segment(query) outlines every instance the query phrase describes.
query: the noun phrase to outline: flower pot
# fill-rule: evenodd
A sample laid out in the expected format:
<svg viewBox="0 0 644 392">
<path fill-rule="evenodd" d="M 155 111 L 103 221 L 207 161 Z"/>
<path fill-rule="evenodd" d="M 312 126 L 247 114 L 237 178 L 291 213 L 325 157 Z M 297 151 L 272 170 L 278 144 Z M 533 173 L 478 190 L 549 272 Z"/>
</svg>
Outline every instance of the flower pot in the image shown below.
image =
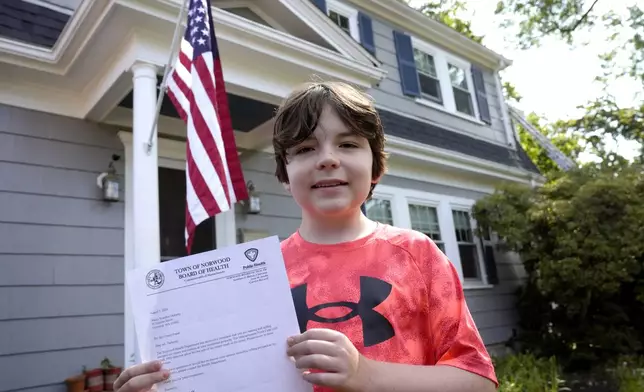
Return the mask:
<svg viewBox="0 0 644 392">
<path fill-rule="evenodd" d="M 87 389 L 91 392 L 102 392 L 104 385 L 104 378 L 103 369 L 99 368 L 97 368 L 86 371 L 87 385 Z"/>
<path fill-rule="evenodd" d="M 84 374 L 80 374 L 66 379 L 65 382 L 67 386 L 67 391 L 70 392 L 82 392 L 85 390 L 85 386 L 86 378 Z"/>
<path fill-rule="evenodd" d="M 106 391 L 112 391 L 113 389 L 113 384 L 114 382 L 118 377 L 121 372 L 122 369 L 119 367 L 109 367 L 111 368 L 104 369 L 104 385 L 103 390 Z"/>
</svg>

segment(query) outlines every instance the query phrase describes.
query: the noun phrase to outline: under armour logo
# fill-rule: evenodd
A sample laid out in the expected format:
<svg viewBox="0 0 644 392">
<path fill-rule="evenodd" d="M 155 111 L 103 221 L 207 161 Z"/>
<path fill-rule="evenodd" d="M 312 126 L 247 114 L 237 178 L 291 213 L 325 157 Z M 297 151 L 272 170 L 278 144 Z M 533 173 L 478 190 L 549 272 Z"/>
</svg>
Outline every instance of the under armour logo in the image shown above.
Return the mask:
<svg viewBox="0 0 644 392">
<path fill-rule="evenodd" d="M 307 304 L 307 283 L 291 289 L 300 329 L 303 334 L 309 321 L 314 321 L 322 323 L 338 323 L 359 316 L 362 321 L 364 346 L 368 347 L 381 343 L 395 336 L 395 332 L 390 322 L 381 314 L 373 309 L 385 301 L 390 294 L 392 289 L 391 284 L 376 278 L 360 276 L 360 298 L 358 303 L 345 301 L 321 304 L 308 309 Z M 344 316 L 336 318 L 327 318 L 317 315 L 318 311 L 332 307 L 346 307 L 352 310 Z"/>
</svg>

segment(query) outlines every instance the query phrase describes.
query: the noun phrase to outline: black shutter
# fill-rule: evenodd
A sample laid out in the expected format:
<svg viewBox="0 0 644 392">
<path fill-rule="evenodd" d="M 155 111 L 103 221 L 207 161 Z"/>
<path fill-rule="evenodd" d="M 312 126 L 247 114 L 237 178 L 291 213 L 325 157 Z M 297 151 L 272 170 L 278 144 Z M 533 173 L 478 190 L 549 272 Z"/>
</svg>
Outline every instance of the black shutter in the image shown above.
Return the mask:
<svg viewBox="0 0 644 392">
<path fill-rule="evenodd" d="M 494 247 L 491 245 L 484 245 L 483 249 L 484 253 L 484 262 L 486 270 L 488 283 L 491 284 L 498 284 L 499 282 L 497 271 L 496 263 L 494 255 Z"/>
<path fill-rule="evenodd" d="M 326 0 L 311 0 L 314 5 L 318 8 L 325 14 L 327 14 L 327 9 Z"/>
<path fill-rule="evenodd" d="M 362 45 L 366 50 L 375 55 L 375 46 L 372 19 L 367 15 L 362 12 L 358 12 L 358 25 L 360 36 L 360 41 Z"/>
<path fill-rule="evenodd" d="M 414 59 L 414 52 L 410 36 L 398 31 L 393 32 L 398 65 L 401 81 L 401 85 L 403 94 L 416 97 L 420 96 L 420 86 Z"/>
<path fill-rule="evenodd" d="M 480 119 L 487 124 L 491 124 L 491 119 L 489 106 L 486 92 L 485 88 L 485 84 L 482 71 L 478 68 L 472 66 L 471 71 L 477 100 L 478 104 L 479 112 Z"/>
</svg>

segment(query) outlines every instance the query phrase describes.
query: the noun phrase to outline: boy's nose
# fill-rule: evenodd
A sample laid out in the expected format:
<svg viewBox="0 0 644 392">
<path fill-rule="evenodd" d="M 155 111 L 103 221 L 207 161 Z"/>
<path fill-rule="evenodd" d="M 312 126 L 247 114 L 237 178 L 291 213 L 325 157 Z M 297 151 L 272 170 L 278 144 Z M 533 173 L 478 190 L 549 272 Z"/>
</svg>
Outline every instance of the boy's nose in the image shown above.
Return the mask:
<svg viewBox="0 0 644 392">
<path fill-rule="evenodd" d="M 332 151 L 322 151 L 320 158 L 318 162 L 317 167 L 319 170 L 339 167 L 339 161 L 336 156 Z"/>
</svg>

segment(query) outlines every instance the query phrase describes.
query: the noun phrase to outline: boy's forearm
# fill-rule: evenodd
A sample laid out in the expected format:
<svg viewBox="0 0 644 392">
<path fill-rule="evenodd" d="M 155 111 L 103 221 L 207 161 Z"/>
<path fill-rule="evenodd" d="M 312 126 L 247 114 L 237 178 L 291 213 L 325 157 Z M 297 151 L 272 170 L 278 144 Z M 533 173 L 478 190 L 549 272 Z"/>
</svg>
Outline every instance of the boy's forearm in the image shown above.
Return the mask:
<svg viewBox="0 0 644 392">
<path fill-rule="evenodd" d="M 357 392 L 468 392 L 494 392 L 496 388 L 493 382 L 483 377 L 452 366 L 417 366 L 374 361 L 363 358 L 364 379 L 360 380 Z"/>
</svg>

